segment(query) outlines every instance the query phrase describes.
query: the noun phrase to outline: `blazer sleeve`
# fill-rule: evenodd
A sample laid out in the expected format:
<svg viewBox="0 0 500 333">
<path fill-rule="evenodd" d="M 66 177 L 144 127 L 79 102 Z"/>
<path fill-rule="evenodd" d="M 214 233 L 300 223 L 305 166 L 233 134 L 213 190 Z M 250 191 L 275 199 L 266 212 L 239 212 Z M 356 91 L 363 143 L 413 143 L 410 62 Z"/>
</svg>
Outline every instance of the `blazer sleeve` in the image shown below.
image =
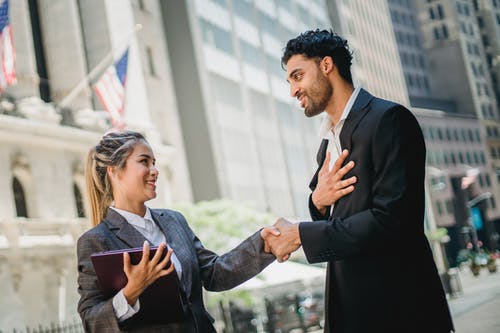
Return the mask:
<svg viewBox="0 0 500 333">
<path fill-rule="evenodd" d="M 383 248 L 387 249 L 400 239 L 404 214 L 413 214 L 409 211 L 404 212 L 408 206 L 408 185 L 409 177 L 414 177 L 418 174 L 411 174 L 409 156 L 414 155 L 417 161 L 425 159 L 425 146 L 420 129 L 416 120 L 409 111 L 401 106 L 396 106 L 384 112 L 376 126 L 371 145 L 374 167 L 372 179 L 372 190 L 370 207 L 353 215 L 343 218 L 300 223 L 299 230 L 302 245 L 308 261 L 312 263 L 330 261 L 344 258 L 366 252 L 375 253 Z M 420 168 L 419 164 L 411 168 Z M 422 171 L 425 166 L 422 162 Z"/>
<path fill-rule="evenodd" d="M 330 216 L 331 206 L 327 206 L 325 215 L 323 214 L 317 209 L 312 200 L 312 192 L 309 196 L 308 203 L 310 215 L 313 221 L 326 220 L 328 220 Z"/>
<path fill-rule="evenodd" d="M 185 226 L 194 247 L 197 257 L 201 278 L 205 289 L 211 291 L 222 291 L 230 289 L 246 281 L 259 273 L 266 267 L 275 260 L 275 256 L 264 252 L 264 242 L 260 235 L 260 231 L 256 232 L 227 253 L 220 255 L 205 248 L 202 243 L 189 226 L 181 214 L 177 213 L 179 219 Z"/>
<path fill-rule="evenodd" d="M 81 316 L 85 332 L 97 332 L 101 333 L 114 332 L 120 332 L 119 326 L 112 303 L 112 298 L 106 299 L 101 292 L 96 274 L 93 267 L 90 257 L 93 253 L 107 250 L 104 236 L 87 232 L 78 239 L 77 246 L 78 268 L 78 291 L 80 295 L 80 299 L 78 305 L 78 311 Z"/>
</svg>

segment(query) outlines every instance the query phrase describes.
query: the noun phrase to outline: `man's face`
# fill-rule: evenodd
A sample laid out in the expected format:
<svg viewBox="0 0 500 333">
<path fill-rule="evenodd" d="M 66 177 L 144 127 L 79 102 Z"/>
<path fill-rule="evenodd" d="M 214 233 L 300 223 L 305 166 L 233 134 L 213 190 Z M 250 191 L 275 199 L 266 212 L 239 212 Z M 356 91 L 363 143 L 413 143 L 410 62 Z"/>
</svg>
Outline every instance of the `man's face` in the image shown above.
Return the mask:
<svg viewBox="0 0 500 333">
<path fill-rule="evenodd" d="M 291 96 L 297 98 L 304 109 L 304 112 L 307 117 L 312 117 L 317 115 L 324 111 L 333 93 L 333 88 L 330 82 L 322 72 L 319 67 L 319 63 L 314 59 L 308 58 L 302 55 L 293 55 L 286 64 L 287 70 L 287 80 L 290 85 L 290 92 Z"/>
</svg>

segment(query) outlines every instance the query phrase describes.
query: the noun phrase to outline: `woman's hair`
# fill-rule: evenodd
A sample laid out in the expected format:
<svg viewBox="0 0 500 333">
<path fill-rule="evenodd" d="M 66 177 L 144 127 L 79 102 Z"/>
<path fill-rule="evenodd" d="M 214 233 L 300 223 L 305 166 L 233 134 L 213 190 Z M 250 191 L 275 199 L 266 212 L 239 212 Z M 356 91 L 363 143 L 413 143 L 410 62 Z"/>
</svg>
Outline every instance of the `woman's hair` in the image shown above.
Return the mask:
<svg viewBox="0 0 500 333">
<path fill-rule="evenodd" d="M 85 172 L 87 192 L 89 199 L 91 211 L 91 221 L 94 226 L 98 224 L 105 216 L 108 208 L 113 201 L 112 188 L 110 180 L 107 174 L 107 167 L 110 166 L 120 169 L 124 168 L 127 159 L 137 144 L 141 141 L 147 142 L 144 136 L 136 132 L 125 130 L 123 131 L 116 131 L 105 134 L 100 141 L 95 147 L 91 148 L 87 156 L 87 160 Z"/>
</svg>

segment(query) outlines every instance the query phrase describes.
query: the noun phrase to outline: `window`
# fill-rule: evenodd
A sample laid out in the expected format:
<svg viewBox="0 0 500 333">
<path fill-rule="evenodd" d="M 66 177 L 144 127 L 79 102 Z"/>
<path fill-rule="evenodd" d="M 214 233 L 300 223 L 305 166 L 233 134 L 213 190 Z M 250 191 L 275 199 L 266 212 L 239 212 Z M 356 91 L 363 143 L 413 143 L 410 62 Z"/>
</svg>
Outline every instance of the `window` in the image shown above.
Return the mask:
<svg viewBox="0 0 500 333">
<path fill-rule="evenodd" d="M 19 217 L 28 217 L 28 213 L 25 194 L 24 190 L 22 185 L 16 177 L 14 177 L 12 181 L 12 187 L 14 195 L 14 198 L 16 210 L 16 216 Z"/>
<path fill-rule="evenodd" d="M 442 25 L 442 29 L 443 39 L 447 39 L 448 37 L 448 30 L 446 26 L 447 25 Z"/>
<path fill-rule="evenodd" d="M 241 56 L 244 61 L 255 66 L 256 67 L 261 69 L 264 70 L 265 65 L 264 61 L 264 57 L 262 51 L 258 48 L 240 39 L 239 41 Z"/>
<path fill-rule="evenodd" d="M 153 56 L 153 52 L 151 48 L 152 47 L 146 47 L 146 53 L 148 65 L 149 73 L 151 76 L 155 77 L 157 73 L 156 73 Z"/>
<path fill-rule="evenodd" d="M 429 16 L 432 21 L 433 19 L 434 21 L 435 17 L 434 11 L 432 7 L 430 7 L 429 10 Z"/>
<path fill-rule="evenodd" d="M 73 192 L 76 206 L 77 214 L 78 217 L 81 218 L 85 217 L 85 211 L 83 202 L 83 198 L 80 190 L 78 186 L 74 183 L 73 184 Z"/>
<path fill-rule="evenodd" d="M 496 209 L 496 202 L 494 197 L 492 197 L 494 196 L 490 197 L 490 202 L 491 208 Z"/>
<path fill-rule="evenodd" d="M 489 174 L 485 174 L 485 182 L 487 187 L 491 187 L 491 181 L 490 176 Z"/>
<path fill-rule="evenodd" d="M 467 17 L 468 16 L 470 15 L 469 8 L 467 4 L 464 4 L 463 10 L 464 8 L 464 13 Z"/>
<path fill-rule="evenodd" d="M 482 17 L 478 16 L 477 21 L 480 28 L 484 28 L 484 21 Z"/>
<path fill-rule="evenodd" d="M 232 3 L 232 7 L 234 11 L 239 17 L 249 21 L 253 23 L 254 19 L 254 9 L 253 2 L 250 0 L 233 0 Z"/>
<path fill-rule="evenodd" d="M 442 7 L 441 4 L 438 4 L 437 7 L 438 15 L 439 19 L 443 19 L 444 17 L 444 12 Z"/>
<path fill-rule="evenodd" d="M 202 31 L 204 41 L 208 44 L 216 48 L 226 52 L 230 54 L 234 54 L 232 39 L 231 33 L 203 19 L 200 19 L 200 27 Z"/>
<path fill-rule="evenodd" d="M 260 92 L 251 89 L 248 90 L 249 94 L 249 98 L 251 107 L 251 113 L 259 116 L 265 118 L 270 118 L 271 114 L 270 109 L 268 96 Z"/>
<path fill-rule="evenodd" d="M 433 31 L 434 35 L 434 39 L 437 40 L 441 39 L 440 38 L 439 31 L 437 27 L 434 27 Z"/>
<path fill-rule="evenodd" d="M 443 214 L 443 209 L 442 202 L 438 200 L 437 202 L 436 200 L 436 207 L 439 215 L 442 216 Z"/>
<path fill-rule="evenodd" d="M 213 95 L 216 101 L 226 105 L 230 106 L 239 111 L 243 110 L 243 106 L 240 88 L 239 84 L 231 80 L 225 78 L 221 76 L 214 74 L 210 74 L 210 81 Z"/>
</svg>

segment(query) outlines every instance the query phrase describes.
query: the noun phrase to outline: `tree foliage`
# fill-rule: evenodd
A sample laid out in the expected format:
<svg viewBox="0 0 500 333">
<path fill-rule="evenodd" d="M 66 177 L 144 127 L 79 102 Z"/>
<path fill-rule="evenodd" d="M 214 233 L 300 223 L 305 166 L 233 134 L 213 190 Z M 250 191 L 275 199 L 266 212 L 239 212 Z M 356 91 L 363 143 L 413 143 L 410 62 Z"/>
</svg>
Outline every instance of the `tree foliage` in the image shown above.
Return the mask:
<svg viewBox="0 0 500 333">
<path fill-rule="evenodd" d="M 185 217 L 190 226 L 206 248 L 219 253 L 229 250 L 264 226 L 271 225 L 275 222 L 270 214 L 260 212 L 248 204 L 226 200 L 215 200 L 213 201 L 203 201 L 193 204 L 176 204 L 173 209 L 180 211 Z"/>
</svg>

